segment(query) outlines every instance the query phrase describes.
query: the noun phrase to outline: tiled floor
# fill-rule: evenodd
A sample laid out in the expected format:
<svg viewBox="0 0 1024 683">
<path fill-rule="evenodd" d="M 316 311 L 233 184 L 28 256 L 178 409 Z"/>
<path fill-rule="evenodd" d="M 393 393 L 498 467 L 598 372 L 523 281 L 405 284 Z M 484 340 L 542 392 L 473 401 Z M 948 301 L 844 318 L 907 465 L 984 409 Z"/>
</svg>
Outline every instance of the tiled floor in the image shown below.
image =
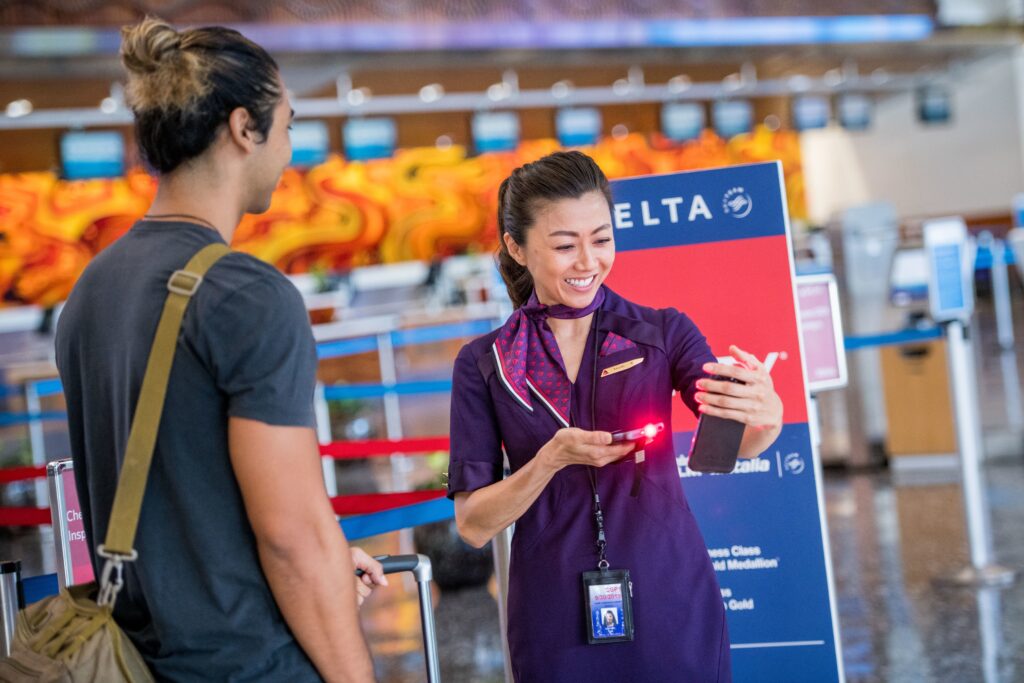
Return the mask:
<svg viewBox="0 0 1024 683">
<path fill-rule="evenodd" d="M 962 682 L 1007 683 L 1024 680 L 1024 581 L 1019 580 L 1009 588 L 978 590 L 940 586 L 935 580 L 969 564 L 969 559 L 960 489 L 956 483 L 894 486 L 887 474 L 827 475 L 826 493 L 845 666 L 848 681 L 860 683 L 868 681 L 958 683 Z M 996 560 L 1009 567 L 1024 568 L 1024 467 L 1019 459 L 989 465 L 986 469 Z"/>
</svg>

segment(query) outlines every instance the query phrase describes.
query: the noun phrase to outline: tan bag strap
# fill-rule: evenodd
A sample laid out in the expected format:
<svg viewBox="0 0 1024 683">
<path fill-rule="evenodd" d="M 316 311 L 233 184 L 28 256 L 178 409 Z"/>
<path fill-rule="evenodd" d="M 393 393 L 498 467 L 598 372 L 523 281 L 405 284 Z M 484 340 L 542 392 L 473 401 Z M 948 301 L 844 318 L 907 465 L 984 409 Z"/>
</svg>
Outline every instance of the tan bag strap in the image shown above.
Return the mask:
<svg viewBox="0 0 1024 683">
<path fill-rule="evenodd" d="M 218 243 L 207 246 L 194 255 L 183 269 L 172 274 L 167 283 L 168 293 L 147 362 L 146 370 L 131 427 L 124 460 L 122 464 L 105 542 L 97 548 L 97 553 L 108 560 L 101 579 L 100 604 L 112 604 L 121 585 L 108 586 L 112 579 L 119 585 L 121 561 L 133 561 L 138 555 L 133 547 L 143 497 L 150 468 L 181 325 L 188 304 L 209 269 L 231 249 L 225 244 Z M 103 600 L 107 587 L 114 589 L 107 595 L 109 601 Z M 116 570 L 116 579 L 110 575 Z"/>
</svg>

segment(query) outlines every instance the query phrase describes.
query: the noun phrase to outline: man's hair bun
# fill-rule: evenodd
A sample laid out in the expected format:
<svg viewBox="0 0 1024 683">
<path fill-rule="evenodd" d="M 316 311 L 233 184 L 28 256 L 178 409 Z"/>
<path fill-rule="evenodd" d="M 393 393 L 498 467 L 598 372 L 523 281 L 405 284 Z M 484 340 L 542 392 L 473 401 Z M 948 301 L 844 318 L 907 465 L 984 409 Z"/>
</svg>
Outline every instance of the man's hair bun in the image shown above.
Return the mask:
<svg viewBox="0 0 1024 683">
<path fill-rule="evenodd" d="M 122 34 L 121 56 L 126 68 L 135 73 L 153 73 L 166 64 L 181 48 L 182 38 L 178 31 L 170 25 L 156 18 L 149 17 L 137 25 L 123 27 Z"/>
<path fill-rule="evenodd" d="M 191 31 L 179 32 L 169 24 L 153 17 L 148 17 L 139 24 L 122 28 L 121 58 L 128 72 L 127 100 L 134 111 L 150 109 L 186 109 L 189 103 L 207 93 L 206 73 L 201 56 L 189 48 Z"/>
</svg>

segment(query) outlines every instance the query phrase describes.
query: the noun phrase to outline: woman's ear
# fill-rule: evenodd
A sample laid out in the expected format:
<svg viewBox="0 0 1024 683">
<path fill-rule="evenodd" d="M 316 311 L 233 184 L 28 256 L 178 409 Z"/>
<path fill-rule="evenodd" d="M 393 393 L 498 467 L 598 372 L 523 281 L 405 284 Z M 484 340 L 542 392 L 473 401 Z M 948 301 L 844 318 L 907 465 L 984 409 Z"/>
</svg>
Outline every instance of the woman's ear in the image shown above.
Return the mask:
<svg viewBox="0 0 1024 683">
<path fill-rule="evenodd" d="M 525 253 L 522 247 L 506 232 L 502 236 L 508 252 L 517 263 L 521 266 L 526 267 L 526 262 Z"/>
</svg>

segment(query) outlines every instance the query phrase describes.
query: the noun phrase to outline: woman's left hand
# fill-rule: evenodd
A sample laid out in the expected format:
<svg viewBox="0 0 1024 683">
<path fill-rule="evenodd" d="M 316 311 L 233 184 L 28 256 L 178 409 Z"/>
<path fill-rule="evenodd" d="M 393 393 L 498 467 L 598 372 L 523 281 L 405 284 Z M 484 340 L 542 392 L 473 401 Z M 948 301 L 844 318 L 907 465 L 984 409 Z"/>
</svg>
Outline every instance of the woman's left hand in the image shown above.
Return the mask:
<svg viewBox="0 0 1024 683">
<path fill-rule="evenodd" d="M 702 413 L 737 421 L 754 428 L 775 430 L 781 428 L 783 415 L 783 403 L 775 390 L 772 379 L 766 367 L 753 355 L 732 344 L 729 352 L 738 360 L 738 364 L 706 363 L 702 368 L 709 374 L 740 380 L 743 384 L 725 380 L 701 379 L 696 382 L 697 392 L 695 396 Z"/>
</svg>

